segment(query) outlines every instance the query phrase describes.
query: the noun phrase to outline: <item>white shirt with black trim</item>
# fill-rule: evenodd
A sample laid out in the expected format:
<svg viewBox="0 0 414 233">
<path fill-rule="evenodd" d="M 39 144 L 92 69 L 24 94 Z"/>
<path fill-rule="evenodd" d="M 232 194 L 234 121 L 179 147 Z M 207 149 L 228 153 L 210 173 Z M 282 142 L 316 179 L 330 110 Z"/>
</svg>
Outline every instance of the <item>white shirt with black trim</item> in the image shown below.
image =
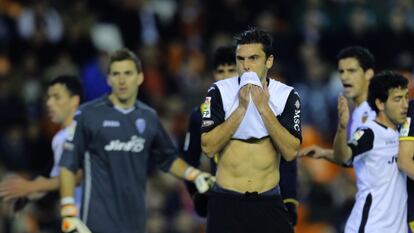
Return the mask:
<svg viewBox="0 0 414 233">
<path fill-rule="evenodd" d="M 349 130 L 348 135 L 352 135 L 352 133 L 356 131 L 357 128 L 361 126 L 366 122 L 371 120 L 375 120 L 376 115 L 376 111 L 372 110 L 367 101 L 364 101 L 358 106 L 353 110 L 351 117 L 352 121 L 351 121 Z"/>
<path fill-rule="evenodd" d="M 222 80 L 215 83 L 210 88 L 204 103 L 205 107 L 203 111 L 202 132 L 208 132 L 228 119 L 238 106 L 239 102 L 240 78 L 234 77 L 228 79 Z M 293 135 L 301 140 L 301 105 L 298 93 L 291 87 L 273 79 L 267 79 L 268 88 L 270 96 L 269 99 L 269 105 L 274 114 L 282 125 Z M 253 107 L 254 104 L 251 100 L 245 115 L 238 128 L 232 137 L 234 139 L 248 140 L 249 139 L 258 139 L 269 136 L 268 132 L 258 112 Z"/>
<path fill-rule="evenodd" d="M 352 150 L 352 161 L 355 171 L 358 191 L 355 197 L 356 201 L 346 225 L 345 233 L 359 233 L 363 232 L 372 233 L 376 232 L 381 233 L 389 232 L 392 233 L 407 233 L 407 202 L 406 175 L 399 170 L 396 159 L 397 159 L 399 142 L 399 131 L 384 126 L 375 121 L 368 121 L 364 126 L 357 129 L 353 134 L 351 139 L 348 143 Z"/>
</svg>

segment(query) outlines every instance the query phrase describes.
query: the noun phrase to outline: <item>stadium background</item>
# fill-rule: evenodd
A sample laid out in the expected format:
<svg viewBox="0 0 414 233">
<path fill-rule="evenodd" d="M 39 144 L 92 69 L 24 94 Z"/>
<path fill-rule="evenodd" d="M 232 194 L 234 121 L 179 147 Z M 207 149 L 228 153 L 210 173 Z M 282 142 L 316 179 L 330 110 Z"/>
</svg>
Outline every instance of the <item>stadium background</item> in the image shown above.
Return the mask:
<svg viewBox="0 0 414 233">
<path fill-rule="evenodd" d="M 57 127 L 48 121 L 44 106 L 45 92 L 45 83 L 57 74 L 66 73 L 79 75 L 83 80 L 86 100 L 93 99 L 108 91 L 105 79 L 105 59 L 108 52 L 123 47 L 128 47 L 140 56 L 144 65 L 145 80 L 138 97 L 156 109 L 174 141 L 180 146 L 185 133 L 187 117 L 192 108 L 201 102 L 208 86 L 212 83 L 211 66 L 211 56 L 216 47 L 232 43 L 232 36 L 250 26 L 256 26 L 272 33 L 275 40 L 276 65 L 271 71 L 271 76 L 296 87 L 302 99 L 304 145 L 316 143 L 330 147 L 336 124 L 336 97 L 342 91 L 337 72 L 335 55 L 342 47 L 350 45 L 361 45 L 370 49 L 377 59 L 377 71 L 387 68 L 400 71 L 413 81 L 414 1 L 410 0 L 281 0 L 275 1 L 257 0 L 253 1 L 233 0 L 81 0 L 62 1 L 42 0 L 0 0 L 0 147 L 1 179 L 9 172 L 18 172 L 27 176 L 47 174 L 52 164 L 50 141 Z M 299 159 L 299 223 L 296 228 L 297 233 L 330 233 L 340 232 L 352 206 L 355 189 L 352 170 L 340 168 L 319 160 Z M 192 209 L 192 204 L 183 184 L 170 176 L 151 169 L 151 178 L 148 184 L 148 233 L 202 233 L 203 219 L 197 218 Z M 56 193 L 28 206 L 16 217 L 10 216 L 9 207 L 3 203 L 0 209 L 0 232 L 13 233 L 58 232 L 59 224 L 57 201 L 58 197 Z"/>
</svg>

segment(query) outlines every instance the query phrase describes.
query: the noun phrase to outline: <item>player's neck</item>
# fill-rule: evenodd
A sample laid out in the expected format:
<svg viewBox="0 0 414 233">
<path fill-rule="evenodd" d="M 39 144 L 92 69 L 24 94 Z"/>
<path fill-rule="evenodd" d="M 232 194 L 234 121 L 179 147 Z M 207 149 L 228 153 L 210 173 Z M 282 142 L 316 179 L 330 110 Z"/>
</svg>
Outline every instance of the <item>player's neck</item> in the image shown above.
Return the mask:
<svg viewBox="0 0 414 233">
<path fill-rule="evenodd" d="M 67 127 L 71 125 L 73 121 L 74 112 L 70 114 L 64 121 L 61 125 L 61 127 L 62 129 Z"/>
<path fill-rule="evenodd" d="M 365 92 L 364 93 L 354 98 L 353 101 L 355 105 L 355 106 L 359 106 L 364 102 L 367 100 L 367 94 L 369 93 Z"/>
<path fill-rule="evenodd" d="M 128 100 L 123 101 L 118 98 L 113 94 L 110 94 L 109 97 L 114 106 L 124 109 L 128 109 L 134 106 L 134 103 L 135 105 L 137 95 L 131 96 L 133 97 L 126 99 Z"/>
<path fill-rule="evenodd" d="M 397 125 L 392 122 L 389 117 L 388 118 L 384 112 L 379 112 L 377 118 L 376 116 L 376 121 L 387 127 L 395 130 L 397 129 Z"/>
</svg>

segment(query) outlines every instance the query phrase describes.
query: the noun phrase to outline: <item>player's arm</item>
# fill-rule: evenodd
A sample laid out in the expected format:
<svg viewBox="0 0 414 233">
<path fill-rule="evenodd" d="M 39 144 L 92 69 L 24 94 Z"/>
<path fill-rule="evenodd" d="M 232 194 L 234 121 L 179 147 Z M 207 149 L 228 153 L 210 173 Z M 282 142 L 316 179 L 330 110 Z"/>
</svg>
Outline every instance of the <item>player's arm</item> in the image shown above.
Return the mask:
<svg viewBox="0 0 414 233">
<path fill-rule="evenodd" d="M 36 199 L 40 198 L 44 196 L 45 192 L 55 191 L 59 189 L 59 177 L 52 177 L 50 178 L 42 176 L 39 176 L 32 180 L 27 179 L 23 177 L 17 176 L 13 176 L 6 179 L 0 183 L 0 196 L 6 201 L 10 200 L 14 198 L 26 197 L 30 199 Z M 76 175 L 76 180 L 78 184 L 82 178 L 82 171 L 78 171 Z"/>
<path fill-rule="evenodd" d="M 169 136 L 166 132 L 164 128 L 159 120 L 157 120 L 155 127 L 157 127 L 157 132 L 152 144 L 151 149 L 152 153 L 155 157 L 156 162 L 163 171 L 168 172 L 175 176 L 188 181 L 194 182 L 199 192 L 203 193 L 207 191 L 212 185 L 215 179 L 208 173 L 203 172 L 193 167 L 188 165 L 182 158 L 177 157 L 178 152 L 176 148 L 173 144 Z"/>
<path fill-rule="evenodd" d="M 269 105 L 269 92 L 266 84 L 263 88 L 255 86 L 252 87 L 252 98 L 259 112 L 272 140 L 273 144 L 287 161 L 291 161 L 297 157 L 301 141 L 301 125 L 300 103 L 299 96 L 292 90 L 287 100 L 284 110 L 278 119 L 274 114 Z"/>
<path fill-rule="evenodd" d="M 412 140 L 413 141 L 400 141 L 399 148 L 398 161 L 397 159 L 398 166 L 402 171 L 406 173 L 408 177 L 414 180 L 414 136 Z"/>
<path fill-rule="evenodd" d="M 188 129 L 185 137 L 184 144 L 182 150 L 182 159 L 190 165 L 195 167 L 199 167 L 200 163 L 201 153 L 202 153 L 201 148 L 201 123 L 202 119 L 201 110 L 203 108 L 204 103 L 201 108 L 197 108 L 191 113 L 188 125 Z M 196 193 L 197 189 L 193 182 L 186 181 L 185 183 L 188 190 L 191 196 Z"/>
<path fill-rule="evenodd" d="M 323 148 L 317 145 L 311 145 L 300 150 L 299 155 L 301 157 L 305 156 L 317 159 L 325 159 L 331 162 L 336 163 L 340 163 L 336 161 L 335 162 L 333 155 L 333 149 Z"/>
<path fill-rule="evenodd" d="M 83 167 L 84 156 L 86 149 L 87 141 L 88 137 L 82 113 L 78 112 L 74 122 L 69 130 L 69 134 L 67 139 L 63 146 L 63 151 L 60 163 L 59 187 L 61 199 L 61 206 L 62 228 L 62 232 L 71 232 L 90 233 L 90 230 L 81 221 L 78 217 L 78 212 L 75 201 L 74 194 L 76 183 L 76 172 Z"/>
<path fill-rule="evenodd" d="M 224 111 L 221 96 L 218 89 L 215 85 L 210 89 L 206 98 L 207 105 L 211 107 L 207 107 L 203 113 L 202 131 L 201 142 L 202 150 L 208 157 L 212 158 L 215 154 L 222 150 L 229 141 L 238 128 L 245 114 L 249 99 L 250 85 L 246 85 L 239 90 L 239 105 L 234 112 L 230 115 L 228 119 L 224 121 Z"/>
</svg>

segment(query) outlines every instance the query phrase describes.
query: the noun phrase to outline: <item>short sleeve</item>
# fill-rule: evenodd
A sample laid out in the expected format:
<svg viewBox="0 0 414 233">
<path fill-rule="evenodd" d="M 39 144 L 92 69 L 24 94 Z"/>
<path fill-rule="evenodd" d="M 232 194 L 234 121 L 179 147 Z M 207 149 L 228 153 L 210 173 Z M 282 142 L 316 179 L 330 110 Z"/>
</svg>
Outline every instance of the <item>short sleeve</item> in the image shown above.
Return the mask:
<svg viewBox="0 0 414 233">
<path fill-rule="evenodd" d="M 177 148 L 174 145 L 171 139 L 162 125 L 158 118 L 157 119 L 157 131 L 151 149 L 152 153 L 155 157 L 155 160 L 162 171 L 168 172 L 169 171 L 172 164 L 176 159 L 178 154 Z"/>
<path fill-rule="evenodd" d="M 201 107 L 202 117 L 201 131 L 202 133 L 211 131 L 213 129 L 217 126 L 224 122 L 225 118 L 225 111 L 224 113 L 222 98 L 219 90 L 217 86 L 213 85 L 209 90 L 206 97 L 204 102 Z"/>
<path fill-rule="evenodd" d="M 278 120 L 292 135 L 296 137 L 302 141 L 301 126 L 301 104 L 300 99 L 298 93 L 294 90 L 292 90 L 289 95 L 286 102 L 284 109 L 281 115 L 278 116 Z"/>
<path fill-rule="evenodd" d="M 348 142 L 348 146 L 351 148 L 352 152 L 352 161 L 357 156 L 362 154 L 372 149 L 373 148 L 374 138 L 374 134 L 372 130 L 368 128 L 363 127 L 365 128 L 360 127 L 353 133 L 351 138 Z"/>
<path fill-rule="evenodd" d="M 62 156 L 60 162 L 60 166 L 64 167 L 74 172 L 75 172 L 83 167 L 84 155 L 86 150 L 85 145 L 87 145 L 87 130 L 84 123 L 84 114 L 80 111 L 78 111 L 71 125 L 68 129 L 68 132 L 66 140 L 63 145 L 63 149 Z"/>
</svg>

